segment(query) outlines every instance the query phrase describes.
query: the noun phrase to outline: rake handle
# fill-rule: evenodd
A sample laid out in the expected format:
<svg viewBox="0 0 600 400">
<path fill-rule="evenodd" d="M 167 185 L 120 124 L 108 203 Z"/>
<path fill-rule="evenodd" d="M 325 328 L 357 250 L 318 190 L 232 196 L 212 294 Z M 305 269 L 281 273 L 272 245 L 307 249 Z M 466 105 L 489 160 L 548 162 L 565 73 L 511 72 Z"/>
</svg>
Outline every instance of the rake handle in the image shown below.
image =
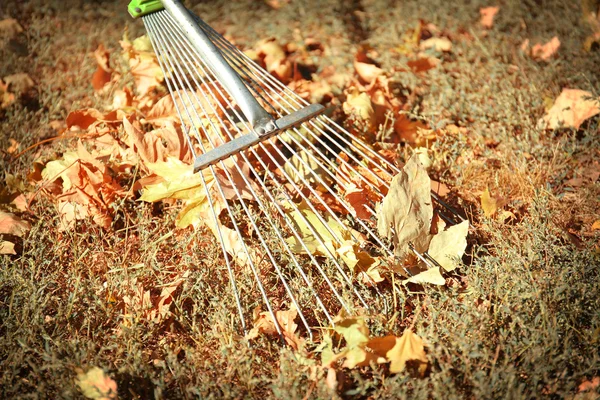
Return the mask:
<svg viewBox="0 0 600 400">
<path fill-rule="evenodd" d="M 213 72 L 214 75 L 225 88 L 239 106 L 245 116 L 252 126 L 253 130 L 261 136 L 276 129 L 272 116 L 260 105 L 256 99 L 248 89 L 240 77 L 224 58 L 221 53 L 195 21 L 191 13 L 177 0 L 161 0 L 164 7 L 177 22 L 196 51 L 201 55 Z"/>
</svg>

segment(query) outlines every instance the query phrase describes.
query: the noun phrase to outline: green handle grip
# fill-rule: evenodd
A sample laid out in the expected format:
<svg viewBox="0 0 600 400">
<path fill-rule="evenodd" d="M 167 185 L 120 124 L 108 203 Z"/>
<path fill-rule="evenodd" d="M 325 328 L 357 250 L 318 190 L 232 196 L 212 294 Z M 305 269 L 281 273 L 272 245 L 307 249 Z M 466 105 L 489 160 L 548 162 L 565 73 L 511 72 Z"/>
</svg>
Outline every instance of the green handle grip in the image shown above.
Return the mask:
<svg viewBox="0 0 600 400">
<path fill-rule="evenodd" d="M 128 10 L 130 14 L 133 18 L 137 18 L 159 10 L 163 9 L 163 6 L 160 0 L 132 0 L 128 6 Z"/>
</svg>

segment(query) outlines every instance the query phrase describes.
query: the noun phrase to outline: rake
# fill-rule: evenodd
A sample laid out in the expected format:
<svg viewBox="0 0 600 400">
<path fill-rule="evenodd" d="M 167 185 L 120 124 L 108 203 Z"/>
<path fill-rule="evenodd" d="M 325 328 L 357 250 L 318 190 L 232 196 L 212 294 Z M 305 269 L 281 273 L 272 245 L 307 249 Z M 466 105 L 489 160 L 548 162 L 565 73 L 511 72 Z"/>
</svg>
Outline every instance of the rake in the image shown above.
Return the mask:
<svg viewBox="0 0 600 400">
<path fill-rule="evenodd" d="M 209 225 L 219 241 L 242 330 L 247 332 L 248 309 L 264 305 L 275 324 L 277 332 L 282 336 L 282 328 L 274 313 L 285 306 L 296 307 L 300 321 L 312 340 L 312 326 L 328 323 L 334 325 L 334 314 L 341 309 L 349 313 L 358 308 L 365 310 L 387 310 L 401 292 L 396 284 L 377 285 L 367 279 L 357 283 L 334 249 L 361 238 L 365 251 L 390 259 L 395 258 L 389 242 L 376 234 L 375 207 L 387 192 L 391 178 L 400 171 L 397 166 L 325 115 L 323 105 L 308 103 L 265 70 L 176 0 L 133 0 L 129 6 L 130 15 L 142 19 L 156 54 L 194 160 L 194 172 L 199 172 L 208 202 Z M 370 218 L 360 218 L 340 194 L 353 179 L 377 195 L 364 206 Z M 438 214 L 450 225 L 463 218 L 432 192 L 432 198 L 447 211 Z M 426 253 L 420 253 L 411 245 L 413 254 L 431 268 L 440 265 Z M 253 287 L 241 289 L 238 279 L 250 273 Z M 335 226 L 350 227 L 345 238 Z M 211 187 L 207 177 L 218 184 Z"/>
</svg>

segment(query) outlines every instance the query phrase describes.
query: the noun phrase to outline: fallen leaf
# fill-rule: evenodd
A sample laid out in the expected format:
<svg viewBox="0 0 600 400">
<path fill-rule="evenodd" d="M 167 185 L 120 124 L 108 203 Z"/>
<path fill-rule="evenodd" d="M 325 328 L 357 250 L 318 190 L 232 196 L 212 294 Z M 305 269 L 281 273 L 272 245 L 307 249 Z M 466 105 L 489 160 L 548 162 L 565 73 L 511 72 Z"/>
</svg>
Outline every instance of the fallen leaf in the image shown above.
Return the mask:
<svg viewBox="0 0 600 400">
<path fill-rule="evenodd" d="M 90 126 L 102 123 L 111 123 L 113 124 L 121 122 L 117 115 L 117 111 L 112 111 L 105 114 L 93 108 L 78 110 L 69 113 L 66 119 L 67 129 L 76 126 L 83 130 L 90 128 Z"/>
<path fill-rule="evenodd" d="M 320 180 L 327 184 L 331 184 L 329 177 L 323 169 L 317 162 L 317 158 L 307 150 L 302 150 L 297 152 L 285 162 L 283 169 L 289 176 L 293 182 L 302 185 L 307 184 L 315 184 L 311 186 L 322 192 L 326 192 L 327 191 L 326 187 L 321 184 Z"/>
<path fill-rule="evenodd" d="M 481 202 L 481 206 L 484 212 L 484 215 L 488 218 L 495 214 L 497 210 L 505 205 L 506 201 L 501 197 L 491 196 L 488 187 L 482 194 L 480 200 Z"/>
<path fill-rule="evenodd" d="M 600 220 L 597 220 L 592 224 L 591 229 L 593 231 L 600 230 Z"/>
<path fill-rule="evenodd" d="M 417 335 L 413 333 L 411 329 L 406 329 L 400 338 L 396 338 L 396 342 L 393 348 L 387 352 L 386 356 L 390 361 L 390 373 L 398 373 L 405 370 L 407 362 L 412 361 L 419 363 L 419 372 L 423 375 L 427 366 L 428 361 L 425 353 L 423 340 Z"/>
<path fill-rule="evenodd" d="M 9 141 L 10 145 L 6 150 L 7 153 L 12 154 L 16 153 L 19 150 L 20 144 L 19 142 L 12 138 L 9 138 Z"/>
<path fill-rule="evenodd" d="M 1 211 L 0 212 L 0 234 L 6 234 L 13 235 L 21 237 L 32 227 L 28 222 L 23 220 L 17 216 L 13 214 Z"/>
<path fill-rule="evenodd" d="M 15 244 L 11 242 L 3 240 L 0 240 L 0 255 L 15 255 L 17 254 L 14 248 Z"/>
<path fill-rule="evenodd" d="M 532 47 L 530 54 L 534 59 L 539 60 L 548 61 L 551 57 L 555 55 L 561 44 L 560 40 L 555 36 L 548 42 L 544 44 L 537 44 Z M 528 47 L 528 41 L 526 46 L 525 42 L 522 47 L 523 49 L 523 46 Z"/>
<path fill-rule="evenodd" d="M 427 144 L 426 141 L 421 138 L 420 132 L 428 127 L 427 124 L 419 120 L 413 120 L 405 114 L 401 113 L 396 116 L 394 124 L 394 129 L 395 135 L 389 140 L 393 143 L 400 143 L 405 142 L 419 146 Z"/>
<path fill-rule="evenodd" d="M 364 82 L 369 83 L 373 82 L 376 78 L 385 72 L 380 68 L 375 65 L 357 61 L 355 59 L 354 64 L 355 71 L 358 75 Z"/>
<path fill-rule="evenodd" d="M 370 99 L 367 93 L 360 93 L 355 90 L 348 93 L 346 100 L 343 104 L 343 110 L 347 117 L 349 123 L 353 125 L 353 131 L 362 139 L 370 143 L 373 141 L 375 128 L 376 128 L 376 119 L 374 110 Z"/>
<path fill-rule="evenodd" d="M 163 73 L 158 62 L 156 55 L 152 50 L 152 46 L 148 37 L 145 35 L 131 42 L 125 37 L 120 43 L 123 49 L 123 53 L 129 64 L 130 70 L 130 74 L 133 76 L 137 93 L 141 98 L 157 87 L 161 86 L 164 79 Z"/>
<path fill-rule="evenodd" d="M 452 271 L 457 268 L 467 246 L 467 242 L 466 238 L 469 230 L 469 222 L 466 220 L 458 224 L 449 227 L 445 230 L 440 232 L 433 236 L 429 245 L 428 254 L 434 259 L 448 272 Z"/>
<path fill-rule="evenodd" d="M 278 325 L 285 340 L 293 349 L 297 350 L 303 346 L 304 341 L 297 336 L 296 332 L 298 325 L 294 322 L 298 314 L 297 310 L 293 307 L 286 311 L 281 310 L 275 312 L 275 316 Z M 261 312 L 259 306 L 253 311 L 254 317 L 253 327 L 246 336 L 246 340 L 252 340 L 256 338 L 261 334 L 274 335 L 279 335 L 271 313 L 268 311 Z"/>
<path fill-rule="evenodd" d="M 92 85 L 94 90 L 98 91 L 102 89 L 111 79 L 112 75 L 112 69 L 110 66 L 110 54 L 106 49 L 103 44 L 100 44 L 94 53 L 98 66 L 92 77 Z"/>
<path fill-rule="evenodd" d="M 3 78 L 4 82 L 7 84 L 7 88 L 10 92 L 15 93 L 23 93 L 32 88 L 35 84 L 33 80 L 28 74 L 24 73 L 19 73 L 10 75 Z"/>
<path fill-rule="evenodd" d="M 0 38 L 9 39 L 14 37 L 18 34 L 24 32 L 22 27 L 15 19 L 10 18 L 4 19 L 0 21 Z"/>
<path fill-rule="evenodd" d="M 440 286 L 445 285 L 445 279 L 442 275 L 440 267 L 433 267 L 414 275 L 407 279 L 403 280 L 403 284 L 411 283 L 418 284 L 432 284 Z"/>
<path fill-rule="evenodd" d="M 480 22 L 483 27 L 487 29 L 488 29 L 492 28 L 495 16 L 498 12 L 499 11 L 499 7 L 495 6 L 492 6 L 488 7 L 480 8 L 480 13 L 481 17 Z"/>
<path fill-rule="evenodd" d="M 98 400 L 109 400 L 117 398 L 117 383 L 107 375 L 101 368 L 93 367 L 85 373 L 82 372 L 78 373 L 76 382 L 84 396 L 91 399 Z"/>
<path fill-rule="evenodd" d="M 450 52 L 452 48 L 452 44 L 449 39 L 442 37 L 440 38 L 434 37 L 428 39 L 421 42 L 420 45 L 420 50 L 425 50 L 432 49 L 438 52 Z"/>
<path fill-rule="evenodd" d="M 391 239 L 395 249 L 395 254 L 402 259 L 409 251 L 409 243 L 420 237 L 428 236 L 433 216 L 433 210 L 430 191 L 431 183 L 426 171 L 417 158 L 413 156 L 407 162 L 403 168 L 393 179 L 388 193 L 377 210 L 377 227 L 380 235 Z"/>
<path fill-rule="evenodd" d="M 440 63 L 440 60 L 434 57 L 422 56 L 416 59 L 407 61 L 407 65 L 414 73 L 424 72 L 434 68 Z"/>
<path fill-rule="evenodd" d="M 258 43 L 256 50 L 259 56 L 263 58 L 267 71 L 275 76 L 284 83 L 286 83 L 290 80 L 292 73 L 292 67 L 291 63 L 287 58 L 285 51 L 281 45 L 274 39 L 267 39 Z"/>
<path fill-rule="evenodd" d="M 594 390 L 599 387 L 600 387 L 600 376 L 596 376 L 591 379 L 592 380 L 587 380 L 581 383 L 578 387 L 578 388 L 577 392 L 580 393 Z"/>
<path fill-rule="evenodd" d="M 545 116 L 538 121 L 538 129 L 545 129 L 572 128 L 578 129 L 584 121 L 600 113 L 600 98 L 594 98 L 590 92 L 576 89 L 563 89 L 563 90 Z"/>
</svg>

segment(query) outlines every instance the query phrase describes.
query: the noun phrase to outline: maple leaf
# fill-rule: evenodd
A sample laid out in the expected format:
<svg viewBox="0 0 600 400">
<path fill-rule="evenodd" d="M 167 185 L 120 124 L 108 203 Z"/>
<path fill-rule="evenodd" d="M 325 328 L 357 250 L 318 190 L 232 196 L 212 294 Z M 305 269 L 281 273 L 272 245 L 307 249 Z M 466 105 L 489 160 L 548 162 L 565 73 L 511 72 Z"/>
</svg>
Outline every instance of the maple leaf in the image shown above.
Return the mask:
<svg viewBox="0 0 600 400">
<path fill-rule="evenodd" d="M 164 79 L 163 73 L 158 62 L 156 55 L 152 50 L 152 46 L 148 37 L 144 35 L 131 42 L 125 37 L 120 42 L 123 52 L 124 57 L 128 61 L 131 75 L 133 76 L 137 93 L 141 98 L 155 88 L 161 86 Z"/>
<path fill-rule="evenodd" d="M 379 234 L 383 237 L 391 238 L 395 248 L 396 255 L 402 258 L 407 254 L 409 243 L 420 237 L 428 236 L 433 216 L 433 210 L 430 191 L 431 183 L 426 171 L 416 156 L 412 156 L 403 168 L 392 180 L 389 191 L 377 210 L 377 226 Z"/>
<path fill-rule="evenodd" d="M 92 126 L 102 123 L 108 123 L 113 124 L 121 122 L 117 115 L 117 111 L 112 111 L 105 114 L 93 108 L 78 110 L 69 113 L 66 120 L 67 128 L 71 128 L 77 126 L 83 130 L 88 129 Z"/>
<path fill-rule="evenodd" d="M 481 16 L 480 23 L 484 28 L 488 29 L 492 28 L 494 20 L 495 17 L 499 10 L 499 7 L 495 6 L 492 6 L 488 7 L 480 8 L 480 14 Z"/>
<path fill-rule="evenodd" d="M 566 89 L 565 87 L 545 116 L 538 121 L 538 129 L 544 129 L 573 128 L 578 129 L 584 121 L 600 113 L 600 98 L 594 98 L 590 92 L 576 89 Z"/>
<path fill-rule="evenodd" d="M 386 357 L 390 360 L 390 372 L 397 373 L 404 371 L 408 362 L 413 361 L 419 364 L 418 370 L 421 376 L 423 375 L 426 369 L 428 361 L 425 353 L 423 340 L 417 335 L 413 333 L 411 329 L 406 329 L 400 338 L 396 338 L 396 342 L 393 348 L 386 353 Z"/>
<path fill-rule="evenodd" d="M 101 368 L 93 367 L 85 373 L 82 371 L 78 373 L 76 382 L 84 396 L 91 399 L 98 400 L 111 400 L 117 398 L 117 383 L 107 375 Z"/>
</svg>

